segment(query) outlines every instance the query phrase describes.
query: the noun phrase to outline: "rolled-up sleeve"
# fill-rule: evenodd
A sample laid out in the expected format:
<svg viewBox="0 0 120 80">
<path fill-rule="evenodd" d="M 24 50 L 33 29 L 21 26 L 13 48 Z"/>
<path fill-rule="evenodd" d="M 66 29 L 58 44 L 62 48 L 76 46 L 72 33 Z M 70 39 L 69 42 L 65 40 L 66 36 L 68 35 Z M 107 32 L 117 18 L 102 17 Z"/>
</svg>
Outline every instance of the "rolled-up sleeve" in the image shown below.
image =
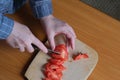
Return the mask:
<svg viewBox="0 0 120 80">
<path fill-rule="evenodd" d="M 5 39 L 9 36 L 12 31 L 13 28 L 14 22 L 13 20 L 7 17 L 2 14 L 0 14 L 0 39 Z"/>
<path fill-rule="evenodd" d="M 50 0 L 30 0 L 30 3 L 34 16 L 39 19 L 39 18 L 50 15 L 50 13 L 51 15 L 53 11 L 52 8 L 52 1 Z"/>
</svg>

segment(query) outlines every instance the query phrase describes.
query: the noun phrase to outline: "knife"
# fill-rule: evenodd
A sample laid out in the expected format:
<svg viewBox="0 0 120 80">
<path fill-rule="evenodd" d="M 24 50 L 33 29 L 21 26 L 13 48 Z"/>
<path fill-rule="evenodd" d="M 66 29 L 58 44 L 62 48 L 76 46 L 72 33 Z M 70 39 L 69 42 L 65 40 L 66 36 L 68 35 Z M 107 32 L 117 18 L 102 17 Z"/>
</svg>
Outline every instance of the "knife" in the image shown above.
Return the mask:
<svg viewBox="0 0 120 80">
<path fill-rule="evenodd" d="M 61 54 L 59 52 L 51 50 L 52 49 L 48 49 L 49 54 L 50 53 L 52 53 Z"/>
<path fill-rule="evenodd" d="M 59 52 L 51 50 L 52 49 L 48 49 L 48 53 L 50 53 L 61 54 Z M 40 50 L 36 45 L 32 44 L 33 47 L 36 53 L 37 52 Z"/>
</svg>

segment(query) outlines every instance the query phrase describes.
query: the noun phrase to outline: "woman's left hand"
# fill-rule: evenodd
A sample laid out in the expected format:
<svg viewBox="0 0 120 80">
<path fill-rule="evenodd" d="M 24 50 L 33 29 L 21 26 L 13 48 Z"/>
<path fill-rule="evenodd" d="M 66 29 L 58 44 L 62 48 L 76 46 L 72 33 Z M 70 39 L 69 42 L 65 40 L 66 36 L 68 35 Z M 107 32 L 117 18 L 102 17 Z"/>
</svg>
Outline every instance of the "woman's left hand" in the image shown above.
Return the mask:
<svg viewBox="0 0 120 80">
<path fill-rule="evenodd" d="M 40 21 L 42 24 L 46 32 L 48 39 L 49 42 L 52 49 L 53 51 L 55 47 L 55 44 L 54 37 L 59 34 L 64 34 L 66 37 L 68 41 L 68 46 L 70 46 L 73 50 L 75 47 L 75 41 L 76 35 L 74 31 L 71 26 L 70 26 L 66 23 L 56 18 L 52 15 L 48 15 L 50 16 L 46 16 L 40 19 Z"/>
</svg>

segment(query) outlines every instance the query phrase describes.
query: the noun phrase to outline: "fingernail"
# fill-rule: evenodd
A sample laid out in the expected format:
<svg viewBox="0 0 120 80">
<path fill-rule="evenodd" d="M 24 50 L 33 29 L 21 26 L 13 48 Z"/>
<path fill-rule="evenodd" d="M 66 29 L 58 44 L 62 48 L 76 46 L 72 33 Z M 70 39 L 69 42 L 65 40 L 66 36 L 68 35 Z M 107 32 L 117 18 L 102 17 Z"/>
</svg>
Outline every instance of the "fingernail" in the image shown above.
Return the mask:
<svg viewBox="0 0 120 80">
<path fill-rule="evenodd" d="M 48 53 L 48 50 L 46 49 L 42 52 L 47 53 Z"/>
<path fill-rule="evenodd" d="M 51 49 L 54 50 L 56 48 L 54 47 Z"/>
</svg>

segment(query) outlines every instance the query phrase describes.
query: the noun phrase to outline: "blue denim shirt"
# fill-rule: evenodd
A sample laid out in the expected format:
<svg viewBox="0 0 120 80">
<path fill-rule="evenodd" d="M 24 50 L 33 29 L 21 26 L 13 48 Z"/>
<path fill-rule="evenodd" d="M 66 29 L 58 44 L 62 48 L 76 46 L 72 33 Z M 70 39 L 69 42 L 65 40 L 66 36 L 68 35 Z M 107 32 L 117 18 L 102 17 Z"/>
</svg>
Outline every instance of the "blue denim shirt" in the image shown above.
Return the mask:
<svg viewBox="0 0 120 80">
<path fill-rule="evenodd" d="M 5 14 L 11 14 L 13 13 L 22 6 L 22 5 L 26 3 L 26 0 L 0 0 L 0 39 L 5 39 L 9 36 L 12 31 L 14 23 L 14 20 L 9 18 L 4 15 Z M 39 19 L 39 18 L 52 14 L 52 5 L 51 0 L 29 0 L 29 2 L 31 6 L 34 16 Z"/>
</svg>

